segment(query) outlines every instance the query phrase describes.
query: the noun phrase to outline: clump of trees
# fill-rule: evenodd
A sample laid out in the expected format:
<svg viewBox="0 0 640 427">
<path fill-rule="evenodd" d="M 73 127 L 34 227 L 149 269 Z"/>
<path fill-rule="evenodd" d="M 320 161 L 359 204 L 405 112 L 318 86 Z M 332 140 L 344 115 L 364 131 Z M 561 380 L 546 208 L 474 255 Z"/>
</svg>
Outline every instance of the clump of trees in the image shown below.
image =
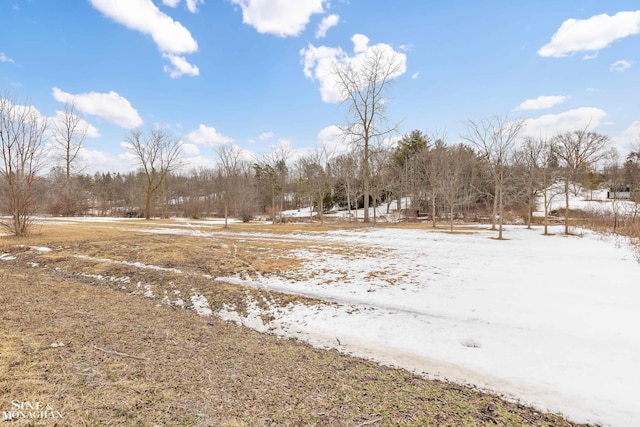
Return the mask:
<svg viewBox="0 0 640 427">
<path fill-rule="evenodd" d="M 126 138 L 127 148 L 138 162 L 138 170 L 127 173 L 83 173 L 78 160 L 87 129 L 71 104 L 52 123 L 32 108 L 18 105 L 7 95 L 0 99 L 0 210 L 10 218 L 1 222 L 3 228 L 18 236 L 27 235 L 32 214 L 126 216 L 144 217 L 169 216 L 240 218 L 246 222 L 258 216 L 284 222 L 283 210 L 309 211 L 309 216 L 324 221 L 325 213 L 334 209 L 344 210 L 346 221 L 378 221 L 380 216 L 393 220 L 428 220 L 434 228 L 441 222 L 447 222 L 451 231 L 457 219 L 491 222 L 500 240 L 504 222 L 511 218 L 524 218 L 529 227 L 534 220 L 532 211 L 544 211 L 545 234 L 551 213 L 551 202 L 558 197 L 569 198 L 572 186 L 579 185 L 592 190 L 601 185 L 629 189 L 631 199 L 640 207 L 640 149 L 634 151 L 621 163 L 608 148 L 609 138 L 585 128 L 547 138 L 521 137 L 522 121 L 499 116 L 466 122 L 466 133 L 457 141 L 448 141 L 446 135 L 415 130 L 399 138 L 395 144 L 362 143 L 349 143 L 350 150 L 337 155 L 321 147 L 301 157 L 293 157 L 290 147 L 281 144 L 256 158 L 246 158 L 240 147 L 228 144 L 217 148 L 218 161 L 215 167 L 184 171 L 179 139 L 165 129 L 133 130 Z M 567 203 L 564 210 L 565 233 L 569 233 L 571 212 Z M 44 156 L 58 160 L 49 171 L 44 168 Z M 363 218 L 358 218 L 358 208 L 365 208 Z M 367 205 L 376 208 L 371 219 Z M 615 217 L 615 226 L 622 224 L 620 217 Z M 47 154 L 47 147 L 56 151 Z M 355 129 L 365 129 L 359 123 Z"/>
<path fill-rule="evenodd" d="M 8 94 L 0 98 L 0 202 L 2 206 L 2 210 L 10 216 L 9 221 L 0 221 L 1 225 L 11 233 L 20 237 L 28 235 L 31 217 L 36 208 L 36 193 L 39 174 L 43 168 L 43 162 L 48 123 L 35 108 L 24 105 L 18 105 Z"/>
</svg>

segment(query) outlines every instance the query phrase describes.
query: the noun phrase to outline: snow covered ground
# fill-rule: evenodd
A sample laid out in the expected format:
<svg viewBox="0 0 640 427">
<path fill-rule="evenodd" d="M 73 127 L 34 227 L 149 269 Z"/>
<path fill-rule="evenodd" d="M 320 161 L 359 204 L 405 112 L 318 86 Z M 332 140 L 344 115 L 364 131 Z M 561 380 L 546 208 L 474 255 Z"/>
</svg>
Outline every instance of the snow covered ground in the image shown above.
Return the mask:
<svg viewBox="0 0 640 427">
<path fill-rule="evenodd" d="M 361 231 L 345 230 L 309 234 L 309 240 L 344 244 L 361 249 L 349 255 L 316 253 L 312 246 L 295 254 L 305 261 L 295 280 L 267 276 L 250 281 L 235 278 L 217 279 L 246 285 L 317 297 L 329 303 L 315 306 L 295 305 L 271 310 L 274 320 L 264 326 L 257 307 L 242 319 L 231 307 L 220 315 L 253 327 L 304 340 L 320 347 L 329 347 L 435 377 L 473 384 L 554 412 L 560 412 L 574 420 L 616 426 L 634 426 L 640 419 L 640 265 L 633 250 L 624 243 L 585 231 L 582 236 L 553 236 L 543 236 L 540 229 L 528 230 L 522 227 L 507 227 L 505 242 L 493 240 L 496 233 L 481 229 L 463 235 L 420 230 L 373 228 Z"/>
<path fill-rule="evenodd" d="M 289 234 L 269 237 L 306 242 L 308 247 L 290 254 L 304 260 L 300 271 L 249 280 L 238 277 L 219 278 L 215 280 L 315 297 L 327 303 L 311 306 L 301 304 L 275 307 L 265 314 L 254 301 L 249 301 L 248 315 L 242 316 L 231 305 L 216 314 L 259 330 L 301 339 L 319 347 L 330 348 L 414 371 L 425 376 L 472 384 L 548 410 L 561 413 L 574 420 L 612 426 L 635 426 L 640 418 L 640 254 L 622 238 L 608 237 L 577 229 L 578 236 L 563 236 L 560 228 L 551 228 L 555 235 L 543 236 L 540 228 L 529 230 L 521 226 L 506 226 L 504 241 L 493 240 L 496 234 L 481 227 L 457 234 L 415 229 L 377 228 Z M 220 220 L 182 220 L 139 231 L 198 236 L 209 238 L 216 236 L 201 227 L 220 224 Z M 613 203 L 606 200 L 606 192 L 594 192 L 594 201 L 586 201 L 584 195 L 569 199 L 573 209 L 613 212 Z M 194 289 L 190 301 L 200 315 L 213 314 L 207 300 Z M 234 237 L 264 239 L 269 233 L 233 232 Z M 616 201 L 618 212 L 637 208 L 632 202 Z M 345 252 L 323 250 L 331 243 L 353 249 Z M 307 209 L 282 213 L 287 217 L 309 216 Z M 554 197 L 551 209 L 564 208 L 564 196 Z M 378 218 L 386 215 L 386 206 L 378 208 Z M 0 254 L 0 262 L 10 261 L 9 254 Z M 155 268 L 147 265 L 130 263 L 141 268 Z M 139 220 L 122 219 L 132 224 Z"/>
<path fill-rule="evenodd" d="M 581 191 L 576 195 L 571 191 L 569 195 L 570 208 L 598 214 L 613 214 L 615 212 L 620 215 L 627 216 L 638 215 L 638 210 L 639 206 L 634 202 L 620 199 L 616 200 L 607 199 L 607 189 L 590 191 L 586 190 Z M 550 202 L 549 205 L 549 211 L 563 211 L 565 207 L 565 196 L 562 184 L 553 186 L 549 191 Z M 544 216 L 543 202 L 541 197 L 538 198 L 537 216 Z"/>
</svg>

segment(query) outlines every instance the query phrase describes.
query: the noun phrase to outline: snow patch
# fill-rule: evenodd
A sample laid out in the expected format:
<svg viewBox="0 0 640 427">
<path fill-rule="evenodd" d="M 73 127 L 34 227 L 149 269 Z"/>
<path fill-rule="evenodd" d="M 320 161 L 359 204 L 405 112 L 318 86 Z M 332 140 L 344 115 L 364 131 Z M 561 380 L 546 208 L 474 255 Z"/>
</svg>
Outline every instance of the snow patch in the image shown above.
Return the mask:
<svg viewBox="0 0 640 427">
<path fill-rule="evenodd" d="M 179 274 L 183 274 L 181 270 L 174 268 L 169 268 L 146 264 L 139 262 L 120 261 L 106 258 L 98 258 L 85 255 L 76 255 L 73 257 L 80 259 L 108 263 L 125 265 L 143 269 L 172 272 Z"/>
<path fill-rule="evenodd" d="M 190 298 L 192 306 L 192 308 L 198 315 L 206 317 L 211 316 L 213 313 L 208 302 L 208 301 L 204 295 L 198 294 L 196 290 L 192 288 L 193 293 Z"/>
<path fill-rule="evenodd" d="M 38 246 L 30 246 L 18 245 L 15 247 L 27 248 L 31 250 L 38 251 L 38 252 L 47 253 L 52 251 L 52 249 L 48 247 Z"/>
</svg>

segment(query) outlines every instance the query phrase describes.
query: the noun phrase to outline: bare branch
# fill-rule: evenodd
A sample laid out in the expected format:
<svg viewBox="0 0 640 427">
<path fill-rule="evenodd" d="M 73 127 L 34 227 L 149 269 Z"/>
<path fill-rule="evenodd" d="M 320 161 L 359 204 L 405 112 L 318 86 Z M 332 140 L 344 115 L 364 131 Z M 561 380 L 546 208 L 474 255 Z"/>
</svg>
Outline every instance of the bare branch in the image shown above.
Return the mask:
<svg viewBox="0 0 640 427">
<path fill-rule="evenodd" d="M 370 178 L 369 149 L 371 141 L 397 131 L 397 125 L 388 127 L 385 110 L 387 100 L 385 96 L 393 80 L 400 73 L 401 65 L 399 57 L 394 53 L 387 52 L 377 47 L 372 47 L 362 62 L 346 65 L 339 63 L 333 63 L 332 72 L 336 77 L 338 88 L 343 100 L 343 105 L 347 105 L 347 123 L 341 129 L 346 138 L 354 143 L 363 145 L 364 149 L 363 165 L 364 169 L 364 202 L 365 214 L 364 221 L 369 223 L 369 182 Z"/>
<path fill-rule="evenodd" d="M 146 137 L 140 129 L 134 130 L 126 137 L 127 146 L 127 150 L 134 154 L 139 165 L 142 169 L 146 178 L 146 187 L 145 218 L 150 220 L 152 207 L 151 204 L 154 195 L 162 185 L 166 184 L 167 176 L 172 172 L 181 166 L 181 154 L 182 144 L 168 130 L 157 128 L 149 131 Z"/>
<path fill-rule="evenodd" d="M 37 174 L 42 170 L 46 138 L 47 122 L 45 118 L 41 117 L 37 110 L 31 106 L 17 105 L 9 95 L 5 94 L 0 100 L 0 199 L 4 208 L 12 217 L 10 224 L 2 223 L 2 225 L 17 236 L 27 236 L 31 215 L 35 204 L 34 193 Z"/>
</svg>

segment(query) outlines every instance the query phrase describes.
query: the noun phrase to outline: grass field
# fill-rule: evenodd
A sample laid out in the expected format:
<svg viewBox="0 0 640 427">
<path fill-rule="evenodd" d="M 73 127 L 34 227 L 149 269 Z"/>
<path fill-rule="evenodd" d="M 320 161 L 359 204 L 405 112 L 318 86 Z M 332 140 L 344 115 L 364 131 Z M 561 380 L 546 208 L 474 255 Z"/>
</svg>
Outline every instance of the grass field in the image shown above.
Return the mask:
<svg viewBox="0 0 640 427">
<path fill-rule="evenodd" d="M 31 425 L 109 426 L 116 425 L 145 426 L 268 426 L 272 425 L 425 426 L 574 426 L 562 418 L 462 386 L 424 379 L 411 373 L 247 329 L 211 316 L 203 317 L 195 312 L 199 295 L 205 297 L 213 313 L 232 303 L 240 311 L 250 295 L 252 300 L 282 307 L 290 302 L 316 303 L 313 299 L 213 281 L 216 277 L 236 275 L 252 276 L 296 271 L 299 261 L 289 255 L 291 250 L 315 245 L 314 250 L 358 255 L 358 246 L 327 245 L 302 236 L 320 227 L 235 225 L 226 231 L 217 225 L 132 221 L 124 222 L 78 222 L 37 224 L 31 237 L 19 240 L 7 236 L 0 240 L 0 329 L 3 338 L 0 349 L 0 410 L 4 416 L 18 402 L 42 402 L 55 411 L 56 418 L 41 419 Z M 190 235 L 154 234 L 153 229 L 186 229 L 193 231 Z M 16 414 L 15 425 L 28 420 Z"/>
</svg>

